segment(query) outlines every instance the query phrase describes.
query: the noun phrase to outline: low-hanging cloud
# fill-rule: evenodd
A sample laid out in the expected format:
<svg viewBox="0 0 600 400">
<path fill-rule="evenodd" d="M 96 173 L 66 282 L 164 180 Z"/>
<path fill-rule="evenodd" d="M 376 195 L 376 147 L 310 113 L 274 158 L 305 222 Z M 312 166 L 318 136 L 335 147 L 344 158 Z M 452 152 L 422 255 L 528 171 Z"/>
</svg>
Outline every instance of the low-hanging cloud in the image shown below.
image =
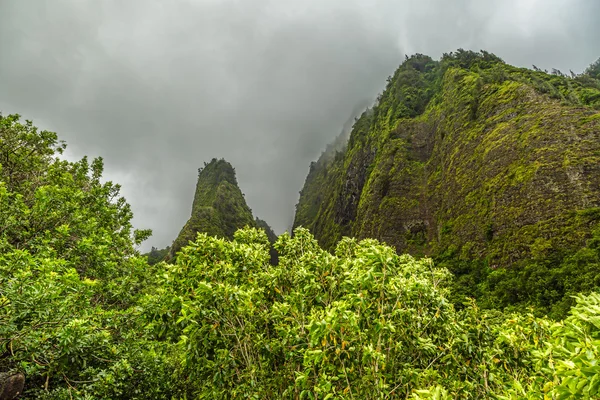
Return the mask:
<svg viewBox="0 0 600 400">
<path fill-rule="evenodd" d="M 163 247 L 172 241 L 189 216 L 198 166 L 214 157 L 224 157 L 236 167 L 239 183 L 253 212 L 281 232 L 291 225 L 295 203 L 310 163 L 339 132 L 354 110 L 374 99 L 405 54 L 424 53 L 436 57 L 460 47 L 494 52 L 514 65 L 581 71 L 600 55 L 600 3 L 594 0 L 504 0 L 500 1 L 390 0 L 296 0 L 282 1 L 254 0 L 128 0 L 58 0 L 33 2 L 0 2 L 0 112 L 18 112 L 44 129 L 55 130 L 69 145 L 69 157 L 103 156 L 108 177 L 123 184 L 123 193 L 132 205 L 137 227 L 155 230 L 147 245 Z"/>
</svg>

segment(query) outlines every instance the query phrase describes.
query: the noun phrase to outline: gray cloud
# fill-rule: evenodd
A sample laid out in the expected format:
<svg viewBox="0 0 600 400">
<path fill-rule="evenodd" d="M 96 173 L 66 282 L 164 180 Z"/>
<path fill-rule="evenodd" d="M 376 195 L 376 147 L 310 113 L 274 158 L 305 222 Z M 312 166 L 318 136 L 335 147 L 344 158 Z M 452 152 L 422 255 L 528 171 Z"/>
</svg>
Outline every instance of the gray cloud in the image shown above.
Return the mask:
<svg viewBox="0 0 600 400">
<path fill-rule="evenodd" d="M 161 247 L 170 243 L 189 216 L 198 166 L 214 157 L 224 157 L 237 168 L 239 184 L 255 214 L 267 220 L 279 233 L 290 226 L 297 197 L 311 161 L 335 137 L 356 107 L 373 100 L 406 53 L 421 52 L 435 57 L 458 48 L 487 49 L 516 65 L 581 71 L 600 55 L 600 3 L 594 0 L 463 0 L 450 2 L 442 0 L 291 0 L 287 1 L 247 0 L 162 1 L 154 0 L 109 1 L 56 0 L 51 2 L 0 1 L 0 110 L 5 113 L 18 112 L 41 127 L 56 131 L 69 143 L 69 157 L 78 158 L 85 154 L 105 157 L 107 177 L 123 184 L 123 192 L 134 208 L 136 226 L 153 228 L 155 235 L 147 244 Z"/>
</svg>

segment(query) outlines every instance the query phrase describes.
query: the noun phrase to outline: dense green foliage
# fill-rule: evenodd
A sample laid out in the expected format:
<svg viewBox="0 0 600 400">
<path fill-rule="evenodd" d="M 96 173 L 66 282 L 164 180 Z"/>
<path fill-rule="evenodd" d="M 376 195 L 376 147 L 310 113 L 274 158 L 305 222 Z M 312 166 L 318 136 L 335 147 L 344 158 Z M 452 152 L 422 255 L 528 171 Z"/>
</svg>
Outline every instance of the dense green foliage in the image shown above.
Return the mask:
<svg viewBox="0 0 600 400">
<path fill-rule="evenodd" d="M 170 246 L 167 246 L 167 247 L 163 249 L 159 249 L 155 247 L 152 247 L 150 251 L 146 253 L 142 255 L 146 257 L 149 265 L 154 265 L 162 261 L 164 261 L 168 258 L 170 251 Z"/>
<path fill-rule="evenodd" d="M 600 220 L 600 81 L 595 79 L 598 62 L 579 76 L 567 77 L 558 71 L 548 74 L 542 71 L 512 67 L 490 53 L 458 50 L 435 61 L 424 55 L 410 56 L 388 80 L 387 86 L 372 109 L 368 110 L 356 121 L 345 151 L 325 155 L 311 167 L 297 207 L 294 225 L 309 228 L 325 248 L 332 249 L 342 236 L 380 239 L 400 251 L 416 255 L 429 255 L 458 276 L 453 298 L 460 305 L 463 295 L 476 296 L 487 306 L 535 306 L 538 313 L 550 313 L 556 317 L 564 316 L 572 302 L 572 294 L 597 288 L 597 252 L 587 246 Z"/>
<path fill-rule="evenodd" d="M 587 76 L 597 80 L 600 80 L 600 57 L 596 62 L 592 64 L 587 68 L 583 77 Z M 596 83 L 596 86 L 598 86 L 598 83 Z"/>
<path fill-rule="evenodd" d="M 100 179 L 103 169 L 102 158 L 89 163 L 86 158 L 74 163 L 58 160 L 54 156 L 63 152 L 64 144 L 57 140 L 56 133 L 39 131 L 28 121 L 23 125 L 15 115 L 0 118 L 0 181 L 0 216 L 2 220 L 0 244 L 2 251 L 19 250 L 34 253 L 51 249 L 57 258 L 62 258 L 73 268 L 86 277 L 95 278 L 106 277 L 108 263 L 116 270 L 128 271 L 128 257 L 135 254 L 134 244 L 139 243 L 150 235 L 150 231 L 133 231 L 130 221 L 133 216 L 130 208 L 123 198 L 118 198 L 120 187 L 109 182 L 101 183 Z"/>
<path fill-rule="evenodd" d="M 506 399 L 531 398 L 597 398 L 600 381 L 598 363 L 600 340 L 600 294 L 581 295 L 567 320 L 557 323 L 528 314 L 507 314 L 479 309 L 473 300 L 456 309 L 450 300 L 452 275 L 447 269 L 434 267 L 432 260 L 397 255 L 394 249 L 373 240 L 341 239 L 333 254 L 322 249 L 306 229 L 297 229 L 293 237 L 284 233 L 274 244 L 280 256 L 277 266 L 270 263 L 268 231 L 251 228 L 235 231 L 232 240 L 201 233 L 180 252 L 174 265 L 161 262 L 152 267 L 134 248 L 150 232 L 134 230 L 130 224 L 132 213 L 111 182 L 101 183 L 102 160 L 67 162 L 55 158 L 63 147 L 52 132 L 42 132 L 13 116 L 0 118 L 0 153 L 1 157 L 0 212 L 0 370 L 25 372 L 27 398 L 59 399 L 234 398 L 274 399 L 493 398 Z M 596 236 L 573 262 L 590 263 L 599 244 Z"/>
<path fill-rule="evenodd" d="M 596 365 L 600 348 L 600 295 L 581 296 L 567 321 L 556 323 L 527 314 L 505 315 L 496 311 L 483 311 L 470 301 L 458 312 L 447 299 L 450 272 L 434 267 L 430 259 L 416 260 L 409 255 L 398 256 L 393 249 L 374 240 L 343 239 L 336 247 L 334 255 L 321 249 L 307 230 L 297 229 L 293 238 L 284 233 L 276 243 L 281 259 L 277 266 L 268 265 L 268 240 L 264 233 L 256 229 L 238 230 L 233 241 L 198 234 L 197 240 L 182 250 L 175 265 L 166 265 L 157 294 L 147 298 L 147 317 L 158 338 L 174 343 L 183 358 L 176 375 L 184 377 L 190 395 L 200 398 L 316 399 L 453 398 L 588 398 L 597 396 L 600 385 L 600 370 Z"/>
<path fill-rule="evenodd" d="M 65 399 L 93 394 L 95 398 L 159 398 L 172 391 L 166 346 L 146 339 L 137 300 L 145 287 L 150 283 L 152 274 L 144 260 L 138 257 L 134 246 L 148 236 L 150 231 L 133 231 L 131 224 L 132 215 L 129 205 L 119 195 L 119 186 L 109 182 L 101 183 L 102 160 L 97 159 L 90 163 L 85 159 L 73 163 L 56 159 L 64 147 L 53 132 L 39 131 L 29 122 L 22 123 L 15 114 L 0 118 L 0 349 L 0 370 L 22 370 L 27 378 L 27 397 L 56 398 Z"/>
</svg>

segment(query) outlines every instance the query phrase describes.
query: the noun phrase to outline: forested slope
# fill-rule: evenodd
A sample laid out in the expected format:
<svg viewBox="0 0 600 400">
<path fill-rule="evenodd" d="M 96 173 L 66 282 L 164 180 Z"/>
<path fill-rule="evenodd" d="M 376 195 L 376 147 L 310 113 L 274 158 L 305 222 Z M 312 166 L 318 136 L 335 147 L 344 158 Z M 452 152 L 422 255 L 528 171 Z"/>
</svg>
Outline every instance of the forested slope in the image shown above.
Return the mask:
<svg viewBox="0 0 600 400">
<path fill-rule="evenodd" d="M 583 399 L 600 397 L 600 295 L 597 289 L 600 246 L 597 194 L 598 93 L 592 67 L 585 76 L 570 78 L 509 67 L 492 55 L 460 52 L 436 62 L 419 55 L 404 62 L 377 104 L 357 121 L 345 152 L 332 153 L 312 166 L 296 217 L 316 232 L 325 249 L 306 228 L 276 239 L 278 262 L 273 264 L 270 241 L 276 240 L 263 221 L 242 219 L 261 228 L 235 229 L 236 214 L 226 216 L 191 236 L 172 260 L 150 265 L 137 248 L 152 232 L 133 229 L 131 208 L 119 194 L 120 185 L 102 179 L 103 160 L 64 161 L 61 156 L 65 146 L 54 132 L 43 131 L 16 115 L 0 116 L 0 397 L 47 399 L 347 399 Z M 218 201 L 219 194 L 239 192 L 230 164 L 214 159 L 197 191 L 193 210 L 210 207 L 249 216 L 242 196 Z M 510 304 L 537 306 L 533 312 L 500 309 Z M 380 237 L 395 247 L 373 239 L 339 238 L 343 234 Z M 538 315 L 549 309 L 558 320 Z M 400 255 L 394 247 L 418 256 Z M 475 292 L 480 300 L 463 298 Z"/>
<path fill-rule="evenodd" d="M 490 305 L 533 304 L 544 310 L 562 316 L 571 303 L 569 294 L 598 286 L 598 251 L 586 246 L 594 236 L 600 217 L 600 84 L 596 77 L 599 63 L 592 65 L 584 75 L 568 77 L 556 70 L 553 74 L 509 66 L 492 54 L 461 51 L 445 55 L 439 62 L 421 54 L 408 58 L 388 80 L 388 85 L 373 108 L 366 111 L 356 122 L 345 150 L 334 155 L 326 154 L 311 167 L 297 207 L 294 225 L 308 227 L 326 248 L 331 248 L 343 235 L 384 240 L 401 252 L 430 255 L 450 268 L 458 277 L 459 291 L 479 297 Z M 572 257 L 584 257 L 585 261 L 577 261 Z"/>
</svg>

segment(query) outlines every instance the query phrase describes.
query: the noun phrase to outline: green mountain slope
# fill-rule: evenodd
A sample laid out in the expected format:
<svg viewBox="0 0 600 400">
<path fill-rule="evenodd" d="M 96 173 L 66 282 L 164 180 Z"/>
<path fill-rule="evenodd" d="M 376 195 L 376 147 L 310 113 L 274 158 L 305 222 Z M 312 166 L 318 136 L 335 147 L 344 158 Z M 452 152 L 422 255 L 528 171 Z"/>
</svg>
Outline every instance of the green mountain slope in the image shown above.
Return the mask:
<svg viewBox="0 0 600 400">
<path fill-rule="evenodd" d="M 312 164 L 297 206 L 294 226 L 308 227 L 324 247 L 330 248 L 343 236 L 374 237 L 394 246 L 400 252 L 431 256 L 455 272 L 458 293 L 485 298 L 489 305 L 532 304 L 560 315 L 570 303 L 568 294 L 598 286 L 593 280 L 583 281 L 576 276 L 596 277 L 597 262 L 588 260 L 584 267 L 564 268 L 579 249 L 587 248 L 600 218 L 600 82 L 595 78 L 593 65 L 581 76 L 568 78 L 558 71 L 553 74 L 512 67 L 493 55 L 459 50 L 436 61 L 422 54 L 409 57 L 397 70 L 375 106 L 362 114 L 355 124 L 345 151 L 323 155 L 320 160 Z"/>
<path fill-rule="evenodd" d="M 171 246 L 170 255 L 174 256 L 183 247 L 196 238 L 197 232 L 203 232 L 213 236 L 231 239 L 236 230 L 245 227 L 256 227 L 257 225 L 240 189 L 237 182 L 234 168 L 227 161 L 214 159 L 199 171 L 195 195 L 192 206 L 191 216 Z"/>
</svg>

